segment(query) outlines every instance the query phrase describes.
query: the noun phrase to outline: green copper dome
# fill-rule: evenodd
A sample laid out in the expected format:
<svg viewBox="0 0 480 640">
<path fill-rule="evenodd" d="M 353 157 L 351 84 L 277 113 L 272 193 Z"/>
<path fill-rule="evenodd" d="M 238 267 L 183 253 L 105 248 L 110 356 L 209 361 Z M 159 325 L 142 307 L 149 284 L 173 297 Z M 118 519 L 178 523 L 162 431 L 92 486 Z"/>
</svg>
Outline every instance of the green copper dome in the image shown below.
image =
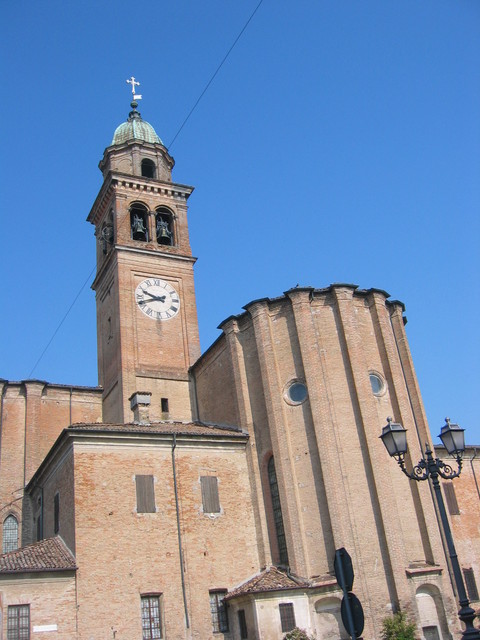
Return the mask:
<svg viewBox="0 0 480 640">
<path fill-rule="evenodd" d="M 136 111 L 137 103 L 133 101 L 131 104 L 132 108 L 127 121 L 118 126 L 113 136 L 112 145 L 119 145 L 133 139 L 139 140 L 151 143 L 158 143 L 163 144 L 161 140 L 156 133 L 153 127 L 147 122 L 142 119 L 140 113 Z"/>
</svg>

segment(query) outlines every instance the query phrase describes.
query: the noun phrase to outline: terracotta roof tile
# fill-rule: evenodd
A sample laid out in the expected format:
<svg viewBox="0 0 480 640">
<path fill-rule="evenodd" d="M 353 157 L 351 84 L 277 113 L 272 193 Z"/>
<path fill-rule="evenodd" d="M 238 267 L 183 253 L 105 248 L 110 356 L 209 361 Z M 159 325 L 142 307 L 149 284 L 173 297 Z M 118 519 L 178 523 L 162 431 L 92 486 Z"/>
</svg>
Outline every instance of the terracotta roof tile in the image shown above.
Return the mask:
<svg viewBox="0 0 480 640">
<path fill-rule="evenodd" d="M 31 544 L 19 549 L 0 555 L 0 574 L 23 573 L 28 572 L 76 570 L 76 563 L 73 555 L 60 537 L 56 537 L 47 539 Z"/>
<path fill-rule="evenodd" d="M 199 422 L 187 422 L 166 421 L 162 422 L 155 422 L 144 424 L 135 423 L 121 424 L 95 423 L 83 424 L 74 424 L 68 427 L 68 431 L 97 431 L 124 433 L 138 433 L 147 434 L 154 433 L 158 434 L 207 435 L 245 437 L 247 434 L 237 427 L 212 424 L 212 425 Z"/>
<path fill-rule="evenodd" d="M 269 567 L 260 573 L 229 592 L 226 597 L 227 600 L 237 596 L 252 593 L 287 590 L 288 589 L 302 589 L 310 586 L 309 582 L 303 578 L 293 577 L 292 575 L 280 570 L 275 567 Z"/>
</svg>

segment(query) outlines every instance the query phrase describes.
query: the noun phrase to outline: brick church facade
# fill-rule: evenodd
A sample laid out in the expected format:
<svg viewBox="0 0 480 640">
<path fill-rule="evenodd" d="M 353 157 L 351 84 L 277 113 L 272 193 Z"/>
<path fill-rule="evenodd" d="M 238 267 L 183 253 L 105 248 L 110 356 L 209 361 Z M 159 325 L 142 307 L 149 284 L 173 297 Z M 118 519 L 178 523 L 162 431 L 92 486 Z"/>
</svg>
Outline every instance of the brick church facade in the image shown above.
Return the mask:
<svg viewBox="0 0 480 640">
<path fill-rule="evenodd" d="M 0 557 L 0 639 L 50 638 L 88 640 L 179 639 L 277 640 L 295 626 L 322 640 L 348 638 L 339 616 L 342 593 L 334 574 L 335 549 L 347 548 L 355 570 L 354 592 L 362 603 L 365 617 L 364 638 L 380 638 L 382 620 L 399 609 L 406 611 L 426 640 L 448 640 L 460 635 L 455 595 L 429 483 L 408 482 L 388 456 L 378 436 L 390 415 L 409 430 L 410 464 L 422 456 L 419 443 L 432 443 L 404 328 L 403 305 L 381 290 L 338 284 L 321 289 L 296 287 L 278 298 L 254 300 L 221 324 L 222 334 L 201 356 L 186 205 L 194 188 L 172 182 L 173 158 L 133 103 L 128 120 L 117 128 L 100 164 L 104 182 L 88 217 L 97 239 L 97 272 L 92 286 L 96 293 L 99 387 L 79 387 L 34 380 L 0 382 L 2 389 L 0 448 L 0 523 L 4 553 Z M 479 465 L 474 447 L 466 450 L 463 475 L 455 482 L 443 482 L 450 518 L 473 607 L 480 563 Z"/>
</svg>

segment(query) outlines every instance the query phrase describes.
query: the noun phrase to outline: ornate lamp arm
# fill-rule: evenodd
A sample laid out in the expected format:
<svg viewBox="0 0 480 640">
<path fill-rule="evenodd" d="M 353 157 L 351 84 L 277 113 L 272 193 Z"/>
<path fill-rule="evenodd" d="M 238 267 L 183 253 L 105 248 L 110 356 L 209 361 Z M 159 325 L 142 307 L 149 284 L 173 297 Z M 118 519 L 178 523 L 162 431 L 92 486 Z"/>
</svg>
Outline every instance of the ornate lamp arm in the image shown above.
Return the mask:
<svg viewBox="0 0 480 640">
<path fill-rule="evenodd" d="M 457 465 L 457 469 L 455 472 L 452 467 L 448 464 L 439 459 L 436 459 L 435 462 L 438 470 L 438 474 L 445 479 L 452 479 L 457 477 L 461 474 L 462 466 L 462 458 L 458 455 L 456 459 Z"/>
<path fill-rule="evenodd" d="M 462 468 L 462 458 L 458 454 L 456 459 L 457 465 L 457 470 L 454 470 L 451 465 L 444 462 L 440 459 L 434 458 L 428 444 L 426 444 L 425 454 L 427 459 L 421 459 L 413 468 L 410 473 L 405 466 L 405 454 L 399 455 L 398 453 L 395 457 L 403 473 L 410 479 L 421 481 L 425 480 L 431 476 L 433 480 L 438 475 L 445 479 L 453 479 L 460 475 Z"/>
</svg>

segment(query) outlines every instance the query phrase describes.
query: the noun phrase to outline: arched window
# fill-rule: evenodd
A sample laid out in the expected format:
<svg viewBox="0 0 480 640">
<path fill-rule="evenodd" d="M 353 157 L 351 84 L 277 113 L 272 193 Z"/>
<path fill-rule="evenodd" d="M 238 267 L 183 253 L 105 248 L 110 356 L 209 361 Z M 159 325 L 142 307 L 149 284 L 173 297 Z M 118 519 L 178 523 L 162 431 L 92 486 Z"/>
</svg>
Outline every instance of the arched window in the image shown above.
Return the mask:
<svg viewBox="0 0 480 640">
<path fill-rule="evenodd" d="M 3 534 L 2 549 L 2 553 L 5 553 L 16 550 L 18 547 L 18 521 L 16 517 L 10 514 L 4 521 L 3 526 Z"/>
<path fill-rule="evenodd" d="M 152 160 L 148 159 L 143 159 L 141 163 L 141 175 L 144 177 L 151 178 L 155 178 L 155 164 Z"/>
<path fill-rule="evenodd" d="M 133 240 L 148 242 L 149 239 L 148 230 L 148 211 L 143 205 L 137 204 L 131 205 L 130 212 L 131 236 Z"/>
<path fill-rule="evenodd" d="M 173 222 L 173 214 L 167 209 L 163 208 L 156 211 L 156 230 L 157 242 L 162 245 L 167 245 L 171 246 L 174 245 Z"/>
<path fill-rule="evenodd" d="M 279 493 L 274 460 L 272 455 L 269 460 L 267 469 L 271 496 L 275 529 L 279 553 L 279 560 L 281 565 L 289 565 L 288 557 L 282 512 Z"/>
</svg>

